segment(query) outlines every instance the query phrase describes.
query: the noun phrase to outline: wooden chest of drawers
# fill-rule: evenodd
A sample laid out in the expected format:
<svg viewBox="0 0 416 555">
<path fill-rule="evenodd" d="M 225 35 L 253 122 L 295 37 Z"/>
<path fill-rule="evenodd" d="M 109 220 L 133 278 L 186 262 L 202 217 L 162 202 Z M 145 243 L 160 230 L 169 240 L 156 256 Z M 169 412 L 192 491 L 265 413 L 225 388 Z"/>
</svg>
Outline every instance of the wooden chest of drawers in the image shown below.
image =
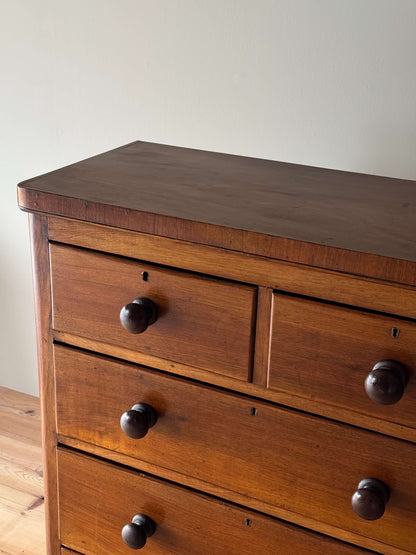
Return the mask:
<svg viewBox="0 0 416 555">
<path fill-rule="evenodd" d="M 416 271 L 415 226 L 416 183 L 137 142 L 18 185 L 19 205 L 30 213 L 33 254 L 45 462 L 48 554 L 124 555 L 143 548 L 148 554 L 301 554 L 416 553 Z"/>
</svg>

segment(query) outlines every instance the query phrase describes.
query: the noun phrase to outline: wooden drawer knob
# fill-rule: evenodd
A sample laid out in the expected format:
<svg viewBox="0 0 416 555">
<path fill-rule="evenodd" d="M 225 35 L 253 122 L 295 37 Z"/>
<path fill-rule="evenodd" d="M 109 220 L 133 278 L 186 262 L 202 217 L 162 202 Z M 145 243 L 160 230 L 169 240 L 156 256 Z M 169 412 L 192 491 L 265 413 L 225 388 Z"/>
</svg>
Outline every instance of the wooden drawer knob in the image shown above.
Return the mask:
<svg viewBox="0 0 416 555">
<path fill-rule="evenodd" d="M 139 439 L 144 437 L 148 431 L 157 421 L 157 412 L 150 405 L 143 403 L 134 404 L 131 409 L 123 413 L 120 419 L 120 425 L 124 433 L 129 437 L 133 439 Z"/>
<path fill-rule="evenodd" d="M 352 508 L 357 515 L 366 520 L 377 520 L 384 514 L 386 504 L 390 497 L 390 492 L 388 486 L 383 482 L 375 478 L 365 478 L 359 482 L 356 492 L 353 495 L 351 500 Z"/>
<path fill-rule="evenodd" d="M 151 300 L 145 297 L 140 297 L 127 304 L 121 309 L 120 316 L 120 321 L 122 325 L 129 333 L 136 334 L 144 332 L 148 326 L 156 322 L 158 315 L 158 310 L 156 304 Z"/>
<path fill-rule="evenodd" d="M 384 360 L 377 363 L 367 377 L 365 381 L 365 390 L 370 399 L 379 404 L 388 405 L 397 403 L 402 397 L 408 379 L 406 370 L 402 364 L 393 360 Z"/>
<path fill-rule="evenodd" d="M 124 526 L 122 530 L 122 538 L 125 544 L 132 549 L 140 549 L 144 547 L 148 538 L 154 534 L 156 526 L 153 520 L 145 514 L 138 514 L 133 517 L 132 522 Z"/>
</svg>

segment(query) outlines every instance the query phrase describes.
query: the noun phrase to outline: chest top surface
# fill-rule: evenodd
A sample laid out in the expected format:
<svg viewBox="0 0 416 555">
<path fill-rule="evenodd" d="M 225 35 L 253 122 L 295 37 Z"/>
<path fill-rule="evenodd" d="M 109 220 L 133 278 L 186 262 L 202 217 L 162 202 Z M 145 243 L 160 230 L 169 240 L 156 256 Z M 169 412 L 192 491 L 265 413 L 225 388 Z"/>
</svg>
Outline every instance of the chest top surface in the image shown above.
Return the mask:
<svg viewBox="0 0 416 555">
<path fill-rule="evenodd" d="M 19 204 L 23 209 L 68 217 L 131 230 L 165 236 L 305 264 L 415 285 L 416 181 L 373 176 L 149 143 L 138 141 L 24 182 L 19 185 Z"/>
</svg>

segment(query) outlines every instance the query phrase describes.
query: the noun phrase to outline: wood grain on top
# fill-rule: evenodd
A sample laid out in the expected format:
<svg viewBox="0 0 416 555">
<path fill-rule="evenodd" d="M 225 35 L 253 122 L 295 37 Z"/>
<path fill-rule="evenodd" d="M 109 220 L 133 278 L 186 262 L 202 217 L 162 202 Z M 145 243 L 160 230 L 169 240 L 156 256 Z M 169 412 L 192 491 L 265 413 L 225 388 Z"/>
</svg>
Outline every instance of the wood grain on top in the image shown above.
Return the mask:
<svg viewBox="0 0 416 555">
<path fill-rule="evenodd" d="M 23 209 L 65 216 L 210 245 L 413 285 L 416 281 L 416 217 L 416 181 L 372 176 L 142 142 L 135 142 L 19 184 L 19 204 Z"/>
</svg>

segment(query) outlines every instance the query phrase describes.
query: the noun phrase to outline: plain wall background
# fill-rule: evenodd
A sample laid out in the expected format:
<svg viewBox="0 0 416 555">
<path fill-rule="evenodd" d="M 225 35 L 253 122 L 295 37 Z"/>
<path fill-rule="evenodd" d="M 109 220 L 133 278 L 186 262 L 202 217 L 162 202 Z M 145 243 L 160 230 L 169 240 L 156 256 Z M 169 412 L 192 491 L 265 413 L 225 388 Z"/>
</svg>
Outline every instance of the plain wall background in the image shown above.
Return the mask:
<svg viewBox="0 0 416 555">
<path fill-rule="evenodd" d="M 2 213 L 0 221 L 1 308 L 0 327 L 0 384 L 34 394 L 38 392 L 35 346 L 34 318 L 27 217 L 16 206 L 16 185 L 19 181 L 137 139 L 361 172 L 416 179 L 416 0 L 72 0 L 66 3 L 54 0 L 0 0 L 0 153 L 0 190 Z"/>
</svg>

